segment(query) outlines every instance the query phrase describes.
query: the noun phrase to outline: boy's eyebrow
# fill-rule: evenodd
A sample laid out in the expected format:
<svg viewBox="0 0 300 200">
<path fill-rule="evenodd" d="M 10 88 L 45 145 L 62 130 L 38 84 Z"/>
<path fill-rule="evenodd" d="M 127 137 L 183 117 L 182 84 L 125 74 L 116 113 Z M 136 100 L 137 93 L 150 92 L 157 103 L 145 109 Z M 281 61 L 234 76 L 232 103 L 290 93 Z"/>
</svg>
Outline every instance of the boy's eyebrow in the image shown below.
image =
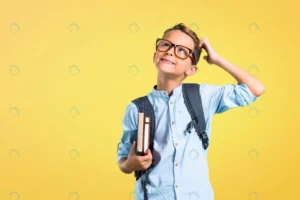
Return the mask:
<svg viewBox="0 0 300 200">
<path fill-rule="evenodd" d="M 183 46 L 193 50 L 194 48 L 195 47 L 191 48 L 186 45 L 179 44 L 175 42 L 172 42 L 172 41 L 168 39 L 162 38 L 163 39 L 167 40 L 177 45 Z"/>
<path fill-rule="evenodd" d="M 191 48 L 186 45 L 177 44 L 179 45 L 177 46 L 183 46 L 189 48 L 189 49 L 194 50 L 194 48 Z"/>
</svg>

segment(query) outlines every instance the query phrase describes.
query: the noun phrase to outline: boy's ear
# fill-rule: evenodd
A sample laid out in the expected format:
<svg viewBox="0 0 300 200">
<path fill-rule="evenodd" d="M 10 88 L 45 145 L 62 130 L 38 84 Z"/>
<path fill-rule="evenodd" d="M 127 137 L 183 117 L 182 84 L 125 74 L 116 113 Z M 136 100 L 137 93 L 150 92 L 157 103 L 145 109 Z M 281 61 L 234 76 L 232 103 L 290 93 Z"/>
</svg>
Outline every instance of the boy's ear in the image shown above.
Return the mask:
<svg viewBox="0 0 300 200">
<path fill-rule="evenodd" d="M 193 65 L 191 71 L 192 69 L 192 75 L 196 74 L 198 70 L 198 67 L 195 65 Z"/>
<path fill-rule="evenodd" d="M 185 73 L 189 76 L 193 75 L 197 72 L 198 68 L 196 65 L 192 65 L 192 67 Z"/>
<path fill-rule="evenodd" d="M 156 53 L 156 52 L 154 52 L 153 58 L 153 62 L 154 64 L 154 60 Z"/>
</svg>

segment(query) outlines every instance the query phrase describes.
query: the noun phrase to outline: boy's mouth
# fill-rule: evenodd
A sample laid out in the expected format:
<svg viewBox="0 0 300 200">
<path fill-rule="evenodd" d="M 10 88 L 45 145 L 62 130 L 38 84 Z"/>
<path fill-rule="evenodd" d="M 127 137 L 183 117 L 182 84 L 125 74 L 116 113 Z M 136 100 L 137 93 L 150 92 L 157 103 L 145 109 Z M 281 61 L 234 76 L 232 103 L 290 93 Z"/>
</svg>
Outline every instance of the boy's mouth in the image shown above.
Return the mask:
<svg viewBox="0 0 300 200">
<path fill-rule="evenodd" d="M 166 59 L 162 59 L 164 58 L 160 59 L 163 63 L 165 63 L 174 65 L 174 63 Z"/>
</svg>

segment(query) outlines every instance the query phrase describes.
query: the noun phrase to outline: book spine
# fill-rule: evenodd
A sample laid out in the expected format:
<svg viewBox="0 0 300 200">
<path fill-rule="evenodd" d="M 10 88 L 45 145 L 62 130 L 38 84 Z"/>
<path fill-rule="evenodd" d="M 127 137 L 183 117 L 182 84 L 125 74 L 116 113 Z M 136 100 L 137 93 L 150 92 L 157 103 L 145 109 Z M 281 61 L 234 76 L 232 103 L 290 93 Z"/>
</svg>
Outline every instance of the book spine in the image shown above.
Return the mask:
<svg viewBox="0 0 300 200">
<path fill-rule="evenodd" d="M 144 153 L 146 152 L 149 147 L 150 139 L 150 117 L 145 117 L 145 127 L 144 132 L 145 130 L 144 135 Z"/>
<path fill-rule="evenodd" d="M 144 117 L 145 119 L 144 113 L 139 112 L 138 119 L 138 127 L 137 138 L 137 142 L 136 155 L 143 155 L 143 147 L 144 143 L 143 145 L 144 137 Z"/>
</svg>

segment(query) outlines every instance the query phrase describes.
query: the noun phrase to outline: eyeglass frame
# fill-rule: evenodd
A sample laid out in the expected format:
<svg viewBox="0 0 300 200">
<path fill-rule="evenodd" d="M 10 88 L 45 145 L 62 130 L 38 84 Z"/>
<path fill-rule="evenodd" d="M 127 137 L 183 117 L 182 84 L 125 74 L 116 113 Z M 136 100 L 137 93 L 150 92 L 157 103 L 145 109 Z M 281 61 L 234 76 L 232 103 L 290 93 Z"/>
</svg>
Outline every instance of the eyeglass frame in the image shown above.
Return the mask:
<svg viewBox="0 0 300 200">
<path fill-rule="evenodd" d="M 196 59 L 194 50 L 191 49 L 187 47 L 182 45 L 178 45 L 173 43 L 168 40 L 160 38 L 157 38 L 156 41 L 156 50 L 160 51 L 161 52 L 166 52 L 172 48 L 173 46 L 174 48 L 174 54 L 177 58 L 185 60 L 186 59 L 189 57 L 192 59 L 192 64 L 196 65 Z M 182 58 L 177 55 L 175 49 L 178 47 L 176 46 L 180 46 L 188 49 L 189 51 L 189 53 L 187 57 L 186 58 Z M 158 45 L 157 45 L 159 40 L 164 40 L 172 44 L 171 45 L 166 51 L 164 51 L 158 50 Z M 190 56 L 191 52 L 192 54 L 193 57 Z M 199 54 L 199 56 L 201 52 L 200 50 Z"/>
</svg>

